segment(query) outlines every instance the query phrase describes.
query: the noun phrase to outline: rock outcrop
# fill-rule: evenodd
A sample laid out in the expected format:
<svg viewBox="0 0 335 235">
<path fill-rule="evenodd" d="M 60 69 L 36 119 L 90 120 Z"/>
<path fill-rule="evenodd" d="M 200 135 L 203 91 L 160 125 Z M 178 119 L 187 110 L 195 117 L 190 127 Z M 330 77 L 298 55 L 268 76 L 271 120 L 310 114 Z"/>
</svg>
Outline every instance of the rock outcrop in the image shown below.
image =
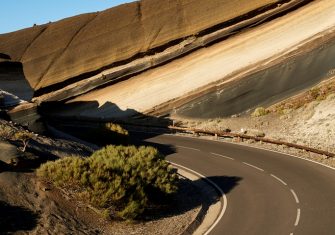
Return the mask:
<svg viewBox="0 0 335 235">
<path fill-rule="evenodd" d="M 254 14 L 259 10 L 282 1 L 276 0 L 211 0 L 207 1 L 195 0 L 144 0 L 122 5 L 100 12 L 80 15 L 59 21 L 14 32 L 0 35 L 0 52 L 8 54 L 13 61 L 18 61 L 22 63 L 25 77 L 34 91 L 42 90 L 60 84 L 70 84 L 75 81 L 89 77 L 107 68 L 126 63 L 147 54 L 153 54 L 179 42 L 189 36 L 200 34 L 213 27 L 223 24 L 230 25 L 240 21 L 248 14 Z"/>
<path fill-rule="evenodd" d="M 33 96 L 33 90 L 30 86 L 25 77 L 23 70 L 22 64 L 19 62 L 14 62 L 8 59 L 4 59 L 2 62 L 0 59 L 0 92 L 3 97 L 2 103 L 0 106 L 12 106 L 19 103 L 23 100 L 30 101 Z"/>
</svg>

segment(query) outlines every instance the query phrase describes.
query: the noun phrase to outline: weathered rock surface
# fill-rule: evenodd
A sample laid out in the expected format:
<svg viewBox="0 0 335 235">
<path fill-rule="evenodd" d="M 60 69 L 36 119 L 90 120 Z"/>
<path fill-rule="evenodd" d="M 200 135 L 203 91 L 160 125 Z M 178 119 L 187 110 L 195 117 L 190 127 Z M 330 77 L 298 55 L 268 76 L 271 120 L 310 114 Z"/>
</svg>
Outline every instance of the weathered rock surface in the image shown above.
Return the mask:
<svg viewBox="0 0 335 235">
<path fill-rule="evenodd" d="M 0 161 L 9 165 L 15 165 L 17 162 L 20 155 L 20 154 L 16 147 L 4 141 L 0 141 L 0 147 L 1 151 L 0 156 Z"/>
<path fill-rule="evenodd" d="M 23 70 L 22 64 L 18 62 L 14 62 L 10 60 L 6 60 L 2 61 L 0 59 L 0 91 L 5 97 L 4 102 L 4 106 L 10 106 L 20 102 L 20 100 L 30 100 L 33 96 L 33 90 L 30 86 L 25 77 Z"/>
<path fill-rule="evenodd" d="M 208 1 L 192 0 L 171 0 L 167 1 L 147 0 L 126 4 L 97 13 L 85 14 L 69 18 L 56 22 L 30 28 L 11 33 L 0 35 L 0 52 L 9 55 L 12 60 L 22 62 L 25 76 L 34 91 L 66 81 L 70 83 L 69 79 L 101 70 L 133 59 L 147 53 L 153 53 L 160 47 L 169 45 L 188 36 L 195 35 L 202 31 L 233 19 L 238 21 L 238 17 L 265 6 L 280 1 L 276 0 L 212 0 Z"/>
</svg>

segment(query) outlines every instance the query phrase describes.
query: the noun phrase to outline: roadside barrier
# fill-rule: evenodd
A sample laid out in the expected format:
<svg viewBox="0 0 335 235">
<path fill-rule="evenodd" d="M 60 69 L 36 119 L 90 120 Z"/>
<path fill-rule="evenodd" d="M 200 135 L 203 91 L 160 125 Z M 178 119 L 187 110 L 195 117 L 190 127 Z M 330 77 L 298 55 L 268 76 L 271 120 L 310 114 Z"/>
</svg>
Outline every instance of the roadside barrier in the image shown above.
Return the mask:
<svg viewBox="0 0 335 235">
<path fill-rule="evenodd" d="M 215 136 L 219 137 L 223 137 L 240 138 L 241 140 L 245 139 L 249 139 L 266 143 L 269 143 L 279 145 L 285 145 L 285 146 L 303 150 L 310 152 L 319 154 L 327 156 L 327 158 L 333 158 L 335 157 L 335 153 L 333 153 L 326 151 L 301 145 L 296 144 L 283 141 L 275 140 L 262 137 L 259 137 L 242 134 L 227 132 L 217 132 L 204 130 L 188 128 L 184 128 L 171 126 L 168 126 L 168 129 L 177 131 L 186 132 L 190 132 L 196 134 L 202 134 Z"/>
<path fill-rule="evenodd" d="M 171 133 L 172 132 L 181 132 L 195 134 L 200 134 L 219 137 L 233 138 L 237 138 L 241 140 L 241 141 L 246 140 L 251 140 L 278 145 L 282 145 L 293 148 L 303 150 L 309 152 L 318 154 L 326 156 L 328 158 L 335 158 L 335 153 L 330 152 L 310 147 L 283 141 L 260 137 L 243 134 L 229 132 L 227 131 L 211 131 L 199 129 L 192 128 L 188 128 L 172 126 L 167 126 L 167 127 L 136 124 L 131 124 L 123 122 L 120 122 L 121 125 L 128 127 L 132 127 L 137 129 L 140 128 L 144 128 L 145 131 L 149 131 L 166 133 L 167 132 Z"/>
</svg>

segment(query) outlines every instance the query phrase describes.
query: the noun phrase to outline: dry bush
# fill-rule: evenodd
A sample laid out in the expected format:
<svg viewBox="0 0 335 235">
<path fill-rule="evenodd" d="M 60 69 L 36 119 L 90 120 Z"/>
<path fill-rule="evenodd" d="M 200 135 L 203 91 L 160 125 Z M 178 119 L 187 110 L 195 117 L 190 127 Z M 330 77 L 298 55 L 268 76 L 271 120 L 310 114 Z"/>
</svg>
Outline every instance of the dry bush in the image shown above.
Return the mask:
<svg viewBox="0 0 335 235">
<path fill-rule="evenodd" d="M 23 145 L 22 150 L 21 148 L 22 152 L 24 152 L 26 151 L 26 148 L 29 142 L 34 136 L 35 135 L 31 133 L 26 131 L 19 131 L 14 134 L 14 139 L 17 140 L 21 141 Z"/>
<path fill-rule="evenodd" d="M 259 107 L 255 109 L 255 111 L 250 115 L 253 117 L 260 117 L 268 114 L 269 112 L 269 111 L 262 107 Z"/>
<path fill-rule="evenodd" d="M 125 219 L 133 219 L 141 215 L 149 204 L 150 193 L 155 192 L 159 194 L 166 195 L 176 192 L 177 188 L 177 176 L 174 171 L 169 167 L 169 163 L 165 161 L 163 156 L 153 147 L 115 146 L 110 145 L 96 152 L 90 158 L 66 158 L 44 164 L 37 170 L 37 175 L 51 182 L 60 187 L 75 189 L 80 197 L 95 206 L 103 210 L 106 215 L 106 209 L 111 217 L 119 217 Z"/>
</svg>

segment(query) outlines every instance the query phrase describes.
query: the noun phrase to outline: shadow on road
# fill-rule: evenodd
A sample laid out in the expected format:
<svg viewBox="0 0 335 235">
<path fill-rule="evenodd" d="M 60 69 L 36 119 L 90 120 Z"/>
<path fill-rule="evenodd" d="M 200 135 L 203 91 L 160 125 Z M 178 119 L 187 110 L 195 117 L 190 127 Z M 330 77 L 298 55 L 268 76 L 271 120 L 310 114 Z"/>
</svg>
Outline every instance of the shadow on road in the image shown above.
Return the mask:
<svg viewBox="0 0 335 235">
<path fill-rule="evenodd" d="M 159 195 L 155 195 L 155 197 L 150 199 L 153 203 L 152 205 L 146 212 L 143 219 L 146 220 L 156 220 L 168 217 L 170 217 L 186 213 L 197 208 L 200 208 L 200 212 L 195 220 L 195 223 L 200 223 L 204 218 L 207 213 L 209 208 L 213 205 L 221 200 L 222 194 L 207 183 L 206 184 L 206 179 L 211 181 L 218 185 L 226 195 L 237 186 L 242 178 L 234 176 L 215 176 L 213 177 L 209 177 L 205 179 L 200 179 L 193 181 L 184 178 L 180 179 L 179 184 L 179 188 L 178 192 L 170 197 L 166 198 Z"/>
<path fill-rule="evenodd" d="M 29 231 L 35 228 L 37 224 L 38 218 L 39 218 L 37 214 L 25 208 L 17 206 L 13 206 L 6 203 L 7 202 L 0 201 L 0 233 L 3 234 L 11 234 L 15 232 L 22 231 Z"/>
<path fill-rule="evenodd" d="M 122 110 L 115 104 L 107 102 L 101 106 L 95 101 L 89 102 L 80 102 L 66 103 L 56 102 L 44 104 L 39 110 L 46 120 L 48 124 L 77 137 L 96 144 L 102 146 L 109 144 L 116 144 L 133 145 L 140 146 L 142 145 L 155 147 L 165 156 L 176 153 L 176 149 L 174 145 L 156 143 L 150 142 L 151 138 L 164 134 L 167 129 L 163 128 L 172 124 L 172 120 L 165 117 L 156 117 L 142 114 L 133 109 Z M 201 211 L 195 221 L 201 221 L 206 214 L 210 206 L 221 200 L 222 195 L 212 187 L 203 179 L 192 181 L 182 178 L 179 183 L 179 189 L 177 193 L 166 198 L 158 192 L 151 193 L 150 206 L 139 220 L 151 221 L 183 214 L 199 207 Z M 137 127 L 129 131 L 129 136 L 126 141 L 123 141 L 122 136 L 116 134 L 114 138 L 106 134 L 99 129 L 101 125 L 108 122 L 123 123 L 127 123 L 127 126 L 135 125 Z M 235 176 L 214 176 L 206 178 L 219 186 L 226 195 L 237 186 L 242 178 Z M 147 126 L 156 126 L 153 132 L 152 129 L 146 129 Z M 114 115 L 120 117 L 115 119 L 106 118 Z M 96 129 L 96 132 L 91 131 Z"/>
<path fill-rule="evenodd" d="M 213 177 L 208 177 L 206 178 L 213 182 L 218 186 L 219 186 L 222 191 L 226 194 L 227 194 L 233 189 L 237 186 L 242 179 L 241 177 L 233 176 L 211 176 Z"/>
</svg>

